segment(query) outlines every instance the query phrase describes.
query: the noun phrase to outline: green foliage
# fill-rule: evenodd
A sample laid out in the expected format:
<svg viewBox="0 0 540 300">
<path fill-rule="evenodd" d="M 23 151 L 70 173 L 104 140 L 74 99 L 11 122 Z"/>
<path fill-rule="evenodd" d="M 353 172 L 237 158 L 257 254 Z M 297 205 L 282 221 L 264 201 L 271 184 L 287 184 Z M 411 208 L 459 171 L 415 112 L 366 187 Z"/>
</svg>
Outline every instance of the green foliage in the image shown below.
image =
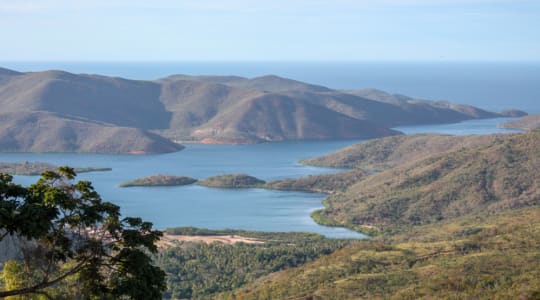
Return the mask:
<svg viewBox="0 0 540 300">
<path fill-rule="evenodd" d="M 183 242 L 174 247 L 161 251 L 157 258 L 158 264 L 167 272 L 168 290 L 165 294 L 165 298 L 179 299 L 188 298 L 214 298 L 216 293 L 233 290 L 242 286 L 270 273 L 297 266 L 302 265 L 317 258 L 331 253 L 348 245 L 353 244 L 357 241 L 347 240 L 328 239 L 316 234 L 298 233 L 278 233 L 224 230 L 226 231 L 211 231 L 203 229 L 185 228 L 175 228 L 167 231 L 175 234 L 208 235 L 240 235 L 244 237 L 256 238 L 265 242 L 261 244 L 255 244 L 237 243 L 233 245 L 229 245 L 218 243 L 207 244 L 203 243 Z"/>
<path fill-rule="evenodd" d="M 482 143 L 437 155 L 430 155 L 404 164 L 387 152 L 381 162 L 390 159 L 399 166 L 377 174 L 363 177 L 343 191 L 336 190 L 324 201 L 325 209 L 315 212 L 311 215 L 317 222 L 327 225 L 344 225 L 364 232 L 369 231 L 379 234 L 371 239 L 340 250 L 305 265 L 265 277 L 243 288 L 222 294 L 216 299 L 416 299 L 423 298 L 446 299 L 537 299 L 540 294 L 540 182 L 537 171 L 540 167 L 540 130 L 523 134 L 481 137 Z"/>
<path fill-rule="evenodd" d="M 531 207 L 495 215 L 483 214 L 409 229 L 404 233 L 392 236 L 383 236 L 360 242 L 300 267 L 291 269 L 260 279 L 255 283 L 216 298 L 221 299 L 417 299 L 421 298 L 446 299 L 536 299 L 540 293 L 540 207 Z"/>
<path fill-rule="evenodd" d="M 124 297 L 135 299 L 161 299 L 161 293 L 165 288 L 163 271 L 153 265 L 148 254 L 157 252 L 156 242 L 163 233 L 151 229 L 153 225 L 138 218 L 120 218 L 119 207 L 109 202 L 103 202 L 89 181 L 74 182 L 76 175 L 73 169 L 66 167 L 60 167 L 57 172 L 49 171 L 44 172 L 38 182 L 26 188 L 13 183 L 10 175 L 0 174 L 0 230 L 3 239 L 11 239 L 19 250 L 11 261 L 7 262 L 4 269 L 5 286 L 0 293 L 0 297 L 34 294 L 51 296 L 63 291 L 74 290 L 78 294 L 87 297 L 113 298 Z M 18 285 L 13 284 L 22 275 L 26 280 Z M 16 266 L 23 266 L 24 275 L 17 271 Z"/>
</svg>

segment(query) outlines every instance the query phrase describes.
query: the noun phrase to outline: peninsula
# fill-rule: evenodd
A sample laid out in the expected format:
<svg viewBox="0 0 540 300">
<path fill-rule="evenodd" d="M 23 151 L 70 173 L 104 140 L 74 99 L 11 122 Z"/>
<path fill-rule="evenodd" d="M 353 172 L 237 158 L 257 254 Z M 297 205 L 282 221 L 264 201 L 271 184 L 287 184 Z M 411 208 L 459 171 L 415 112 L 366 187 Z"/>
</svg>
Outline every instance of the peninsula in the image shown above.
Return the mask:
<svg viewBox="0 0 540 300">
<path fill-rule="evenodd" d="M 89 74 L 74 74 L 62 71 L 20 72 L 0 68 L 0 152 L 71 152 L 143 154 L 181 151 L 183 147 L 173 141 L 237 144 L 292 140 L 312 140 L 374 138 L 402 134 L 390 128 L 394 126 L 460 122 L 464 120 L 524 115 L 518 111 L 495 113 L 470 106 L 441 101 L 422 100 L 372 89 L 354 90 L 338 90 L 271 75 L 253 78 L 230 76 L 198 76 L 176 75 L 151 81 L 133 80 Z"/>
<path fill-rule="evenodd" d="M 32 176 L 39 175 L 46 171 L 55 171 L 59 167 L 52 164 L 41 162 L 0 162 L 0 173 L 4 173 L 12 175 L 21 175 Z M 113 168 L 101 167 L 77 167 L 73 169 L 77 173 L 82 173 L 104 171 L 111 171 Z"/>
</svg>

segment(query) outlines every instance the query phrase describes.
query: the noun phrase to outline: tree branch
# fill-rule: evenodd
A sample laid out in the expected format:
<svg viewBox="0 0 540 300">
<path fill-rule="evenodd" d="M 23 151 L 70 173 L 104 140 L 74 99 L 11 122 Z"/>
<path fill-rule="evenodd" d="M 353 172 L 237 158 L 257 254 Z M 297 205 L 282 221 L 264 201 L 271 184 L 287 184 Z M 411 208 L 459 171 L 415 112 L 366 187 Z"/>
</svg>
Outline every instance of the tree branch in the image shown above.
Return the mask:
<svg viewBox="0 0 540 300">
<path fill-rule="evenodd" d="M 21 295 L 26 294 L 43 294 L 42 289 L 49 287 L 63 280 L 67 277 L 76 273 L 79 272 L 82 267 L 88 260 L 88 258 L 86 258 L 69 271 L 51 281 L 44 281 L 31 287 L 24 288 L 15 290 L 5 291 L 0 291 L 0 298 L 11 296 Z"/>
</svg>

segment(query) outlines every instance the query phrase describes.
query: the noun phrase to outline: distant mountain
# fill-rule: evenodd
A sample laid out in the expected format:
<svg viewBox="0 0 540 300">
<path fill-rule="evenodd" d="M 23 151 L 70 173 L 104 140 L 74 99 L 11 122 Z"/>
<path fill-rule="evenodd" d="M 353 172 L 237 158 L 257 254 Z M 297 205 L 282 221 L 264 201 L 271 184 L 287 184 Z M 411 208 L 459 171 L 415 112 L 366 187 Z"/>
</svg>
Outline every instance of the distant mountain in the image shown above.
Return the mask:
<svg viewBox="0 0 540 300">
<path fill-rule="evenodd" d="M 75 119 L 95 129 L 100 124 L 105 124 L 108 132 L 114 127 L 129 128 L 152 139 L 156 138 L 143 130 L 149 130 L 166 138 L 177 140 L 189 140 L 212 143 L 253 143 L 265 141 L 312 139 L 369 138 L 400 134 L 388 128 L 399 125 L 455 122 L 470 119 L 496 117 L 500 115 L 470 106 L 420 100 L 373 90 L 341 91 L 270 75 L 250 79 L 234 76 L 198 76 L 176 75 L 153 81 L 128 80 L 120 78 L 83 74 L 73 74 L 61 71 L 51 71 L 22 73 L 0 68 L 0 106 L 3 114 L 40 112 L 39 117 L 52 116 L 58 121 Z M 10 134 L 27 140 L 25 128 L 20 122 L 21 126 L 10 128 Z M 121 150 L 129 152 L 140 151 L 136 148 L 128 149 L 129 141 L 122 141 Z M 59 147 L 51 147 L 43 143 L 39 151 L 57 151 Z M 33 130 L 35 136 L 50 136 L 50 133 Z M 0 144 L 14 146 L 7 136 Z M 155 151 L 170 151 L 176 147 L 166 147 Z M 87 151 L 74 147 L 66 147 L 75 151 Z M 55 146 L 68 142 L 61 140 Z M 2 151 L 13 150 L 3 147 Z"/>
<path fill-rule="evenodd" d="M 79 152 L 102 153 L 130 153 L 135 154 L 173 152 L 182 150 L 183 146 L 179 145 L 153 133 L 147 132 L 141 129 L 126 127 L 114 126 L 102 123 L 77 119 L 71 119 L 44 112 L 11 112 L 0 114 L 0 147 L 2 151 L 25 152 Z"/>
<path fill-rule="evenodd" d="M 536 115 L 525 116 L 525 117 L 515 120 L 513 120 L 500 124 L 499 127 L 504 128 L 522 129 L 525 130 L 539 129 L 540 127 L 540 114 L 536 114 Z"/>
<path fill-rule="evenodd" d="M 47 71 L 45 72 L 34 72 L 11 76 L 10 80 L 0 86 L 0 103 L 3 112 L 20 111 L 44 111 L 69 116 L 104 122 L 120 126 L 134 127 L 144 129 L 154 129 L 167 128 L 171 117 L 160 101 L 160 84 L 144 81 L 135 81 L 116 78 L 92 75 L 77 75 L 61 71 Z"/>
</svg>

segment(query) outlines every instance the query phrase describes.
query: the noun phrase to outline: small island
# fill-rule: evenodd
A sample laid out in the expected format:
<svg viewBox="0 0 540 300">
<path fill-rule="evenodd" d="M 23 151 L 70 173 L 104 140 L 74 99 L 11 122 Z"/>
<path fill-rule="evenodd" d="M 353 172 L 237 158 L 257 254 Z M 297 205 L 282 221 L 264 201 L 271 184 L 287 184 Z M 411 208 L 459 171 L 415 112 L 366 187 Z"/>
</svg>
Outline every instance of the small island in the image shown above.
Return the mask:
<svg viewBox="0 0 540 300">
<path fill-rule="evenodd" d="M 159 175 L 154 175 L 146 177 L 139 178 L 134 180 L 122 183 L 118 186 L 123 187 L 138 187 L 142 186 L 146 187 L 159 186 L 180 186 L 192 184 L 198 180 L 190 177 L 182 176 L 165 175 L 157 174 Z"/>
<path fill-rule="evenodd" d="M 12 175 L 37 176 L 46 171 L 53 171 L 58 169 L 58 166 L 51 164 L 43 162 L 0 162 L 0 173 L 4 173 Z M 99 167 L 84 167 L 80 168 L 74 168 L 75 173 L 84 173 L 102 171 L 111 171 L 113 168 Z"/>
<path fill-rule="evenodd" d="M 265 181 L 262 180 L 255 177 L 244 174 L 224 174 L 226 175 L 214 176 L 210 177 L 204 180 L 198 182 L 197 184 L 202 186 L 218 188 L 255 188 L 264 187 Z"/>
</svg>

